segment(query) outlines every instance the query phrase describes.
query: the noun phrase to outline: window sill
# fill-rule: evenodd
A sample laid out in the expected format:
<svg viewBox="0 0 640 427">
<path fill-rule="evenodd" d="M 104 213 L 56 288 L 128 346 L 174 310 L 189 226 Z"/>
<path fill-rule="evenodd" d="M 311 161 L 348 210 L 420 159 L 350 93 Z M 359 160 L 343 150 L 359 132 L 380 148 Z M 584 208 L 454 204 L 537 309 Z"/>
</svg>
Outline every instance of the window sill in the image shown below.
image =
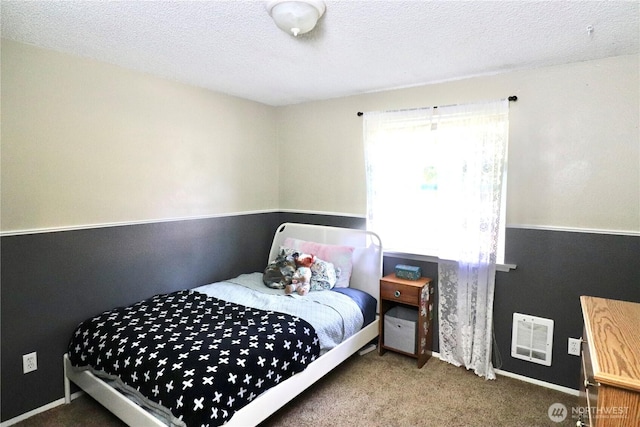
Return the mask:
<svg viewBox="0 0 640 427">
<path fill-rule="evenodd" d="M 437 257 L 432 256 L 413 254 L 395 251 L 384 251 L 384 255 L 396 258 L 409 259 L 419 261 L 437 263 L 441 259 Z M 509 272 L 509 271 L 517 268 L 517 264 L 496 264 L 496 271 L 505 272 Z"/>
</svg>

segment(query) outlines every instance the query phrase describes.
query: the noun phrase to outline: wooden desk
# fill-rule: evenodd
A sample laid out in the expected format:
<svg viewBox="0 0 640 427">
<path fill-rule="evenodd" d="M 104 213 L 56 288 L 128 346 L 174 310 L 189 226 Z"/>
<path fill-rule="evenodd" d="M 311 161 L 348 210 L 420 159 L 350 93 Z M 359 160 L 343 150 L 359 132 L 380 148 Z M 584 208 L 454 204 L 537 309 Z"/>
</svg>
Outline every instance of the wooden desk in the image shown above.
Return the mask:
<svg viewBox="0 0 640 427">
<path fill-rule="evenodd" d="M 582 350 L 582 366 L 580 390 L 587 409 L 585 416 L 577 424 L 595 427 L 623 426 L 636 427 L 640 425 L 640 303 L 634 303 L 594 297 L 582 296 L 580 298 L 583 313 L 584 327 Z"/>
</svg>

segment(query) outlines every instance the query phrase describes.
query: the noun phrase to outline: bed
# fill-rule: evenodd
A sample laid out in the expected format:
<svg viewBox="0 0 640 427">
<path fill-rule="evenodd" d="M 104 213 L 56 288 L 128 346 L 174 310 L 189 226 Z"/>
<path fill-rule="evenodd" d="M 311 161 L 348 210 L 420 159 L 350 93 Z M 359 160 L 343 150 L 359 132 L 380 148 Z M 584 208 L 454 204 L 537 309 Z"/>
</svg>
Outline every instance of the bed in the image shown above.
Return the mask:
<svg viewBox="0 0 640 427">
<path fill-rule="evenodd" d="M 285 223 L 276 228 L 268 261 L 274 261 L 282 247 L 311 248 L 327 258 L 346 248 L 350 262 L 351 275 L 340 274 L 343 284 L 329 291 L 313 292 L 306 296 L 283 296 L 283 291 L 272 290 L 261 284 L 261 272 L 251 272 L 225 281 L 154 297 L 127 308 L 106 312 L 81 324 L 75 332 L 70 345 L 70 352 L 64 355 L 65 389 L 65 402 L 71 402 L 70 384 L 74 383 L 130 426 L 184 425 L 189 416 L 174 417 L 168 407 L 176 408 L 175 402 L 156 404 L 151 395 L 158 396 L 158 388 L 146 390 L 126 379 L 107 373 L 102 367 L 103 359 L 132 346 L 133 338 L 119 335 L 126 327 L 151 336 L 165 326 L 154 325 L 151 332 L 140 329 L 147 318 L 131 321 L 130 310 L 137 309 L 142 316 L 167 317 L 175 314 L 176 324 L 185 323 L 183 330 L 189 331 L 194 329 L 185 316 L 175 313 L 179 299 L 180 311 L 219 315 L 221 322 L 207 320 L 209 326 L 216 325 L 230 337 L 228 347 L 217 349 L 218 341 L 208 345 L 224 353 L 216 353 L 216 366 L 209 364 L 182 371 L 181 376 L 166 381 L 163 386 L 184 390 L 185 402 L 180 398 L 180 412 L 188 405 L 196 409 L 204 403 L 220 401 L 217 391 L 206 395 L 187 395 L 195 383 L 211 381 L 213 377 L 233 379 L 233 384 L 245 382 L 233 396 L 221 398 L 234 403 L 249 396 L 244 406 L 231 408 L 223 414 L 222 406 L 209 409 L 212 425 L 248 426 L 260 423 L 349 357 L 372 342 L 378 335 L 379 280 L 382 272 L 382 249 L 380 239 L 373 233 L 361 230 L 303 224 Z M 173 330 L 176 326 L 171 324 L 159 350 L 136 347 L 130 356 L 122 355 L 115 364 L 131 366 L 149 362 L 158 365 L 159 373 L 140 370 L 132 373 L 140 384 L 152 377 L 162 375 L 173 367 L 182 367 L 183 358 L 191 357 L 184 348 L 202 345 L 198 336 L 186 338 Z M 261 384 L 272 377 L 276 379 L 268 390 L 249 388 L 251 372 L 231 373 L 224 370 L 229 360 L 236 361 L 244 370 L 250 359 L 258 364 L 274 366 L 265 377 L 253 382 Z M 244 330 L 232 331 L 230 325 L 221 326 L 225 317 L 230 321 L 238 310 L 242 311 L 242 318 L 256 327 L 238 326 Z M 114 341 L 118 346 L 91 360 L 84 360 L 108 341 Z M 116 327 L 115 331 L 92 331 L 82 329 L 89 323 Z M 324 316 L 338 319 L 325 328 L 317 318 Z M 262 349 L 263 354 L 246 353 L 251 344 Z M 274 347 L 286 352 L 281 355 L 264 354 L 264 350 L 273 351 Z M 204 368 L 212 375 L 200 378 L 194 373 Z M 364 302 L 373 303 L 373 314 L 363 308 Z M 262 328 L 266 335 L 253 334 L 256 328 Z M 273 304 L 286 302 L 282 312 Z M 103 337 L 93 345 L 88 342 L 93 337 Z M 238 354 L 231 344 L 243 345 Z M 200 324 L 201 333 L 213 332 Z M 90 348 L 92 352 L 80 351 L 81 345 Z M 208 354 L 198 353 L 198 358 L 207 358 Z M 345 315 L 352 310 L 356 320 L 350 316 Z M 171 346 L 172 353 L 161 352 Z M 320 311 L 319 306 L 329 307 Z"/>
</svg>

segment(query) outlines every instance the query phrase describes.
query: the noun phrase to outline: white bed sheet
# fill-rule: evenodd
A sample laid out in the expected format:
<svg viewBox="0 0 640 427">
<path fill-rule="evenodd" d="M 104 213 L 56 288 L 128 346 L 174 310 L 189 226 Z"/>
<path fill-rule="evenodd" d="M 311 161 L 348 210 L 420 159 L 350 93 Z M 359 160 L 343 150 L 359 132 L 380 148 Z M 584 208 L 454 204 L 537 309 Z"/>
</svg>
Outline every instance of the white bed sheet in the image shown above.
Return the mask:
<svg viewBox="0 0 640 427">
<path fill-rule="evenodd" d="M 198 287 L 192 290 L 206 294 L 206 295 L 238 304 L 270 311 L 286 313 L 304 319 L 314 327 L 320 341 L 322 355 L 356 333 L 362 328 L 364 321 L 361 309 L 352 299 L 340 293 L 329 291 L 314 291 L 305 296 L 294 295 L 285 295 L 284 290 L 272 289 L 264 285 L 262 281 L 262 273 L 243 274 L 235 278 Z"/>
</svg>

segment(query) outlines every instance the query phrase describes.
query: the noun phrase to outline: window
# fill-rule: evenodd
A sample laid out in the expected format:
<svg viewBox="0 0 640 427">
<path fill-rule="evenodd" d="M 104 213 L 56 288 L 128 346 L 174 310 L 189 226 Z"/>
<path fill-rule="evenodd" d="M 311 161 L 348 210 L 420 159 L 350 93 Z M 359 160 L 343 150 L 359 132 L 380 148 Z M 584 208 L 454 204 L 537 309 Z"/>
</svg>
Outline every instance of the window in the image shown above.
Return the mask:
<svg viewBox="0 0 640 427">
<path fill-rule="evenodd" d="M 439 107 L 389 112 L 366 113 L 364 117 L 364 135 L 367 176 L 367 228 L 380 234 L 386 250 L 474 262 L 479 258 L 493 257 L 492 262 L 502 263 L 504 259 L 504 235 L 506 196 L 506 159 L 508 132 L 508 100 L 468 105 Z"/>
</svg>

